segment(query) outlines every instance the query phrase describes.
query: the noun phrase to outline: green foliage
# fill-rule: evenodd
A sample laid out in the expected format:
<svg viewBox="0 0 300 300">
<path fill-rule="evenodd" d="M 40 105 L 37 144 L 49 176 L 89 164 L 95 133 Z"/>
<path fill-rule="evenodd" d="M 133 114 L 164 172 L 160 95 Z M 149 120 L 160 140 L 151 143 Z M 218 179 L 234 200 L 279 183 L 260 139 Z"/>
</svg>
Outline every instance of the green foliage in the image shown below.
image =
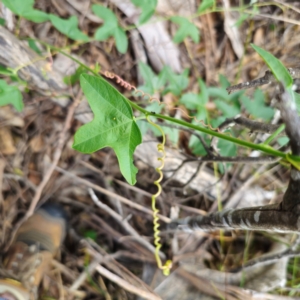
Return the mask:
<svg viewBox="0 0 300 300">
<path fill-rule="evenodd" d="M 280 60 L 279 60 L 272 55 L 272 54 L 253 44 L 251 44 L 252 48 L 261 56 L 272 72 L 276 79 L 280 82 L 287 88 L 291 88 L 293 83 L 293 80 L 291 76 L 287 70 L 283 65 Z"/>
<path fill-rule="evenodd" d="M 165 74 L 162 76 L 166 76 L 167 80 L 167 84 L 163 94 L 165 94 L 170 92 L 176 96 L 180 96 L 183 90 L 187 88 L 189 81 L 189 70 L 185 69 L 181 74 L 177 74 L 172 71 L 170 67 L 166 66 L 162 71 Z"/>
<path fill-rule="evenodd" d="M 129 184 L 135 185 L 137 169 L 133 164 L 133 154 L 136 146 L 140 144 L 142 140 L 140 131 L 133 117 L 132 110 L 125 97 L 103 79 L 85 74 L 81 74 L 80 79 L 81 87 L 85 95 L 94 114 L 94 119 L 89 123 L 82 126 L 75 134 L 73 148 L 84 153 L 91 153 L 99 150 L 105 147 L 111 147 L 115 152 L 119 162 L 121 172 Z"/>
<path fill-rule="evenodd" d="M 189 69 L 185 70 L 182 74 L 177 74 L 172 71 L 168 66 L 165 66 L 157 76 L 149 66 L 143 63 L 139 63 L 139 69 L 145 83 L 137 89 L 141 90 L 150 95 L 154 95 L 157 91 L 158 92 L 163 95 L 170 93 L 176 96 L 180 96 L 184 90 L 188 85 L 189 80 L 188 77 Z M 178 129 L 165 126 L 163 125 L 172 123 L 165 121 L 166 122 L 159 125 L 164 126 L 164 131 L 170 142 L 174 145 L 178 144 L 179 134 Z M 155 136 L 161 136 L 161 133 L 157 129 L 146 122 L 137 122 L 142 134 L 145 134 L 149 130 L 153 132 Z M 156 101 L 146 106 L 146 110 L 151 112 L 160 113 L 164 107 L 163 103 L 159 105 Z"/>
<path fill-rule="evenodd" d="M 164 70 L 159 74 L 156 76 L 150 67 L 146 64 L 142 62 L 140 62 L 138 66 L 139 68 L 140 73 L 143 78 L 145 83 L 144 85 L 139 87 L 139 89 L 144 91 L 146 93 L 153 95 L 158 91 L 162 91 L 161 90 L 165 85 L 167 81 L 167 75 L 165 71 Z"/>
<path fill-rule="evenodd" d="M 119 52 L 122 53 L 126 53 L 128 46 L 128 42 L 126 34 L 124 30 L 118 25 L 118 21 L 117 18 L 113 12 L 109 9 L 103 6 L 94 4 L 92 7 L 93 12 L 100 18 L 104 20 L 104 25 L 97 29 L 94 36 L 96 40 L 103 41 L 107 40 L 108 38 L 112 36 L 115 38 L 116 42 L 116 46 Z"/>
<path fill-rule="evenodd" d="M 270 107 L 265 105 L 265 99 L 264 95 L 261 90 L 256 90 L 254 94 L 253 100 L 250 100 L 248 97 L 244 96 L 241 97 L 241 100 L 245 108 L 250 114 L 256 118 L 261 119 L 265 121 L 270 121 L 274 114 L 274 109 Z"/>
<path fill-rule="evenodd" d="M 269 150 L 251 143 L 243 141 L 217 133 L 199 124 L 199 120 L 217 128 L 226 118 L 230 118 L 240 113 L 241 106 L 254 117 L 269 121 L 273 114 L 273 110 L 265 104 L 264 95 L 259 91 L 254 92 L 254 101 L 239 92 L 228 95 L 225 89 L 229 84 L 225 77 L 220 76 L 220 87 L 207 87 L 202 80 L 199 80 L 199 93 L 185 92 L 189 82 L 189 69 L 178 75 L 166 66 L 157 76 L 148 65 L 140 63 L 139 68 L 145 83 L 140 89 L 152 95 L 158 92 L 162 95 L 171 93 L 176 104 L 184 104 L 188 110 L 189 115 L 196 118 L 189 124 L 181 120 L 161 117 L 164 121 L 160 123 L 168 137 L 175 145 L 178 141 L 178 130 L 164 125 L 177 123 L 198 130 L 209 146 L 211 134 L 219 137 L 218 146 L 222 155 L 231 156 L 236 154 L 236 146 L 231 142 L 252 147 L 281 157 L 285 154 L 275 150 Z M 73 147 L 81 152 L 90 153 L 105 147 L 112 147 L 118 157 L 121 172 L 129 183 L 134 184 L 137 170 L 133 164 L 133 153 L 136 147 L 141 141 L 141 134 L 133 115 L 128 100 L 119 93 L 103 79 L 87 75 L 85 67 L 81 65 L 74 74 L 64 79 L 65 83 L 74 85 L 79 79 L 84 92 L 94 113 L 94 120 L 80 128 L 75 135 Z M 43 22 L 50 20 L 55 28 L 71 39 L 84 42 L 90 41 L 89 37 L 78 29 L 78 19 L 74 16 L 65 20 L 54 15 L 33 9 L 34 0 L 1 0 L 4 4 L 16 14 L 35 22 Z M 96 30 L 94 38 L 100 41 L 113 37 L 119 52 L 124 53 L 128 50 L 128 41 L 125 31 L 120 25 L 114 12 L 103 6 L 97 4 L 92 6 L 93 12 L 103 20 L 104 24 Z M 276 77 L 291 92 L 292 79 L 288 72 L 277 59 L 263 49 L 253 45 L 254 49 L 261 55 Z M 187 18 L 180 16 L 172 16 L 170 20 L 180 26 L 173 38 L 176 43 L 180 43 L 188 36 L 197 44 L 200 36 L 198 28 Z M 22 97 L 16 88 L 8 86 L 5 81 L 0 81 L 0 105 L 11 104 L 19 110 L 23 109 Z M 157 0 L 131 0 L 135 5 L 141 8 L 140 24 L 147 22 L 155 11 Z M 201 14 L 209 10 L 214 10 L 217 2 L 213 0 L 203 0 L 200 4 L 197 12 Z M 206 154 L 198 138 L 192 135 L 189 143 L 195 154 Z M 0 74 L 11 77 L 11 79 L 21 82 L 14 70 L 0 68 Z M 155 102 L 146 106 L 147 111 L 161 113 L 165 107 Z M 144 132 L 150 128 L 157 135 L 161 134 L 145 122 L 139 122 L 140 129 Z M 241 16 L 236 25 L 241 24 L 252 12 L 246 14 L 240 9 Z M 41 53 L 33 40 L 29 40 L 30 47 L 39 53 Z M 298 108 L 300 108 L 300 95 L 293 93 Z M 207 109 L 210 101 L 214 101 L 215 107 L 212 111 Z M 131 106 L 147 114 L 145 110 L 131 102 Z M 285 141 L 278 138 L 278 144 L 283 145 Z M 253 14 L 258 8 L 253 5 Z"/>
<path fill-rule="evenodd" d="M 198 13 L 201 13 L 214 6 L 215 6 L 215 0 L 203 0 L 200 5 L 198 9 Z"/>
<path fill-rule="evenodd" d="M 206 86 L 202 80 L 199 80 L 199 84 L 201 91 L 199 94 L 189 93 L 184 94 L 181 98 L 179 102 L 184 105 L 190 110 L 195 110 L 196 112 L 194 116 L 199 120 L 203 120 L 203 121 L 207 120 L 207 114 L 206 105 L 209 99 L 208 91 L 206 87 Z"/>
<path fill-rule="evenodd" d="M 172 38 L 175 43 L 179 43 L 183 41 L 187 36 L 190 36 L 195 43 L 199 43 L 200 35 L 200 33 L 197 27 L 186 18 L 184 17 L 177 16 L 173 16 L 172 18 L 171 16 L 171 21 L 179 25 L 179 28 L 175 34 L 176 35 Z"/>
<path fill-rule="evenodd" d="M 143 92 L 148 93 L 151 95 L 155 94 L 158 90 L 162 95 L 168 94 L 166 93 L 171 93 L 177 96 L 180 96 L 183 90 L 187 88 L 189 81 L 188 75 L 190 70 L 186 69 L 182 74 L 175 74 L 169 66 L 165 66 L 157 76 L 154 73 L 151 68 L 147 65 L 143 63 L 139 63 L 139 69 L 143 78 L 145 82 L 144 85 L 139 87 L 139 89 L 145 91 Z"/>
<path fill-rule="evenodd" d="M 85 230 L 83 234 L 85 238 L 89 238 L 93 240 L 94 241 L 96 241 L 97 237 L 97 232 L 94 230 Z"/>
<path fill-rule="evenodd" d="M 29 39 L 28 42 L 29 47 L 38 54 L 41 55 L 42 55 L 42 52 L 36 44 L 35 40 L 31 39 Z"/>
<path fill-rule="evenodd" d="M 72 16 L 67 20 L 57 17 L 56 15 L 44 13 L 43 11 L 33 9 L 34 0 L 2 0 L 5 6 L 9 8 L 13 12 L 18 15 L 34 22 L 39 23 L 44 22 L 50 20 L 53 26 L 59 31 L 64 34 L 68 37 L 74 40 L 87 42 L 89 40 L 88 36 L 78 29 L 78 20 L 76 16 Z"/>
<path fill-rule="evenodd" d="M 13 12 L 18 15 L 23 17 L 34 22 L 39 23 L 43 22 L 48 21 L 48 14 L 45 13 L 39 10 L 37 10 L 33 9 L 34 1 L 35 0 L 1 0 L 3 4 Z"/>
<path fill-rule="evenodd" d="M 78 19 L 75 15 L 66 20 L 60 18 L 55 15 L 51 14 L 49 14 L 49 18 L 55 28 L 68 37 L 74 40 L 87 42 L 88 40 L 89 42 L 89 37 L 82 32 L 78 29 Z"/>
<path fill-rule="evenodd" d="M 8 104 L 10 104 L 14 106 L 16 110 L 20 112 L 23 109 L 24 105 L 22 99 L 22 95 L 18 88 L 15 87 L 7 84 L 4 80 L 0 80 L 0 106 L 4 106 Z"/>
<path fill-rule="evenodd" d="M 180 103 L 184 104 L 192 116 L 197 119 L 191 122 L 195 124 L 202 120 L 205 124 L 210 123 L 213 128 L 217 128 L 225 119 L 233 117 L 240 113 L 240 105 L 239 98 L 242 93 L 237 93 L 228 95 L 225 89 L 228 85 L 228 81 L 224 76 L 220 76 L 219 80 L 222 87 L 212 87 L 208 88 L 202 80 L 199 80 L 200 94 L 187 93 L 182 96 L 180 100 Z M 219 139 L 218 146 L 222 155 L 231 156 L 236 152 L 236 146 L 230 142 Z M 195 136 L 191 136 L 189 143 L 189 145 L 195 155 L 203 155 L 207 154 L 199 138 Z M 207 109 L 206 106 L 210 99 L 216 105 L 218 112 L 217 116 L 215 110 L 212 115 Z M 199 133 L 204 139 L 207 144 L 210 145 L 210 139 L 204 133 Z"/>
<path fill-rule="evenodd" d="M 236 22 L 235 22 L 234 26 L 239 27 L 245 22 L 243 21 L 245 21 L 249 18 L 249 14 L 245 13 L 243 13 L 243 15 L 242 13 Z"/>
<path fill-rule="evenodd" d="M 285 145 L 289 142 L 289 138 L 284 136 L 285 137 L 279 137 L 277 140 L 278 143 L 281 147 Z"/>
<path fill-rule="evenodd" d="M 84 73 L 86 73 L 86 69 L 82 66 L 80 66 L 76 69 L 75 73 L 69 76 L 65 76 L 64 79 L 63 78 L 65 84 L 70 85 L 72 86 L 78 82 L 79 82 L 80 78 L 80 75 Z"/>
<path fill-rule="evenodd" d="M 131 0 L 132 3 L 136 6 L 140 7 L 142 11 L 141 15 L 139 19 L 139 24 L 142 24 L 147 22 L 151 17 L 154 14 L 156 6 L 157 6 L 157 0 Z"/>
</svg>

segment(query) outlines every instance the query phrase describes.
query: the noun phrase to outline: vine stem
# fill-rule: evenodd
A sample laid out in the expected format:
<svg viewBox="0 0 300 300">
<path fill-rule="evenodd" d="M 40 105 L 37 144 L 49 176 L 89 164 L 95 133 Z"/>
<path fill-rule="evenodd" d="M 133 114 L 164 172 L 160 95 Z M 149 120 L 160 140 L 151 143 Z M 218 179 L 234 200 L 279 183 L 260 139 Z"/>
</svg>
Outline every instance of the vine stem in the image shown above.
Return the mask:
<svg viewBox="0 0 300 300">
<path fill-rule="evenodd" d="M 130 106 L 134 109 L 141 112 L 146 116 L 152 116 L 161 119 L 166 120 L 179 125 L 219 138 L 225 140 L 232 142 L 243 147 L 249 148 L 254 150 L 258 150 L 273 156 L 280 157 L 291 163 L 295 167 L 300 170 L 300 157 L 282 152 L 275 149 L 268 145 L 260 144 L 256 144 L 239 139 L 207 128 L 198 126 L 194 124 L 190 123 L 174 118 L 160 114 L 152 113 L 144 109 L 129 99 L 125 98 Z M 37 40 L 42 44 L 49 48 L 62 54 L 69 58 L 85 69 L 89 71 L 94 75 L 104 80 L 100 74 L 94 70 L 65 52 L 56 47 L 50 45 L 42 41 Z"/>
</svg>

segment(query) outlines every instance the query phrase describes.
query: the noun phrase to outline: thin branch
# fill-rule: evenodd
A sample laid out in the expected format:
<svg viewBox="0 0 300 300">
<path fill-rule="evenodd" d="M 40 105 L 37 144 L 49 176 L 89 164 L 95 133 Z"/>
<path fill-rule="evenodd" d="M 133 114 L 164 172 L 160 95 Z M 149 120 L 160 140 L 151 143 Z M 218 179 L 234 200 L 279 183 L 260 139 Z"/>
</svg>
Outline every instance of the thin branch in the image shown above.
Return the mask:
<svg viewBox="0 0 300 300">
<path fill-rule="evenodd" d="M 252 132 L 272 133 L 276 131 L 280 126 L 281 125 L 267 124 L 262 122 L 254 121 L 239 115 L 235 116 L 237 117 L 232 118 L 228 118 L 221 124 L 219 126 L 220 129 L 227 127 L 234 126 L 232 125 L 236 124 L 240 125 L 248 129 Z"/>
<path fill-rule="evenodd" d="M 97 185 L 92 183 L 89 181 L 79 177 L 57 166 L 54 168 L 61 173 L 76 181 L 75 182 L 83 184 L 86 186 L 90 187 L 95 190 L 108 196 L 118 198 L 118 200 L 126 205 L 143 212 L 152 216 L 153 212 L 149 209 L 130 200 L 117 194 L 111 192 Z M 160 214 L 158 214 L 160 220 L 166 222 L 166 223 L 170 223 L 170 218 Z"/>
<path fill-rule="evenodd" d="M 161 298 L 153 293 L 148 292 L 141 289 L 131 284 L 120 277 L 111 272 L 110 271 L 99 264 L 100 265 L 96 266 L 95 270 L 100 274 L 124 289 L 129 292 L 144 298 L 144 299 L 155 300 L 160 300 Z"/>
<path fill-rule="evenodd" d="M 125 229 L 127 233 L 134 237 L 138 242 L 152 253 L 154 254 L 155 252 L 155 247 L 152 245 L 146 240 L 141 237 L 131 226 L 126 219 L 124 219 L 107 205 L 101 202 L 99 198 L 96 195 L 93 189 L 88 187 L 88 191 L 94 203 L 101 209 L 107 213 L 112 217 Z M 164 254 L 160 252 L 160 257 L 165 258 Z"/>
<path fill-rule="evenodd" d="M 264 76 L 254 80 L 242 83 L 228 87 L 227 90 L 229 94 L 235 91 L 261 86 L 266 84 L 277 83 L 278 83 L 277 79 L 276 79 L 271 71 L 267 70 Z M 287 69 L 293 79 L 300 78 L 300 68 L 289 68 Z"/>
<path fill-rule="evenodd" d="M 262 266 L 264 265 L 268 265 L 276 262 L 280 259 L 285 258 L 299 257 L 300 255 L 300 254 L 299 250 L 291 249 L 293 248 L 289 248 L 279 253 L 275 253 L 264 255 L 249 261 L 242 266 L 234 269 L 230 270 L 230 272 L 238 272 L 248 270 L 253 267 L 255 267 L 258 265 Z"/>
</svg>

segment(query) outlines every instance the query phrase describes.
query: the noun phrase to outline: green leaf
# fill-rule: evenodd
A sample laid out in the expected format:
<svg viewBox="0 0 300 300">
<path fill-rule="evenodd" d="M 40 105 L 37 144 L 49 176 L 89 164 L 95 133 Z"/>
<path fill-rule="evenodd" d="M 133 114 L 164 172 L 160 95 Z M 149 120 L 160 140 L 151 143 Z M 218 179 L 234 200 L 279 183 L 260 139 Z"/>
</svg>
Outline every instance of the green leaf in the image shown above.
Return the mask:
<svg viewBox="0 0 300 300">
<path fill-rule="evenodd" d="M 78 29 L 78 20 L 76 16 L 73 16 L 66 20 L 60 18 L 52 14 L 48 14 L 51 22 L 56 29 L 68 37 L 74 40 L 87 42 L 89 41 L 89 37 L 83 33 L 83 32 Z"/>
<path fill-rule="evenodd" d="M 246 109 L 250 114 L 256 118 L 259 118 L 268 121 L 272 118 L 274 114 L 274 110 L 270 107 L 265 105 L 265 99 L 264 95 L 261 90 L 256 90 L 254 93 L 254 99 L 252 100 L 245 96 L 242 96 L 241 100 Z"/>
<path fill-rule="evenodd" d="M 208 102 L 209 98 L 208 90 L 206 85 L 205 84 L 203 80 L 199 79 L 198 82 L 200 89 L 200 95 L 199 93 L 201 100 L 201 104 L 204 105 Z"/>
<path fill-rule="evenodd" d="M 180 98 L 179 102 L 183 104 L 190 110 L 197 110 L 196 117 L 198 119 L 205 120 L 207 116 L 207 114 L 206 105 L 209 99 L 207 87 L 206 86 L 202 80 L 199 80 L 199 84 L 201 91 L 199 94 L 190 93 L 186 93 Z"/>
<path fill-rule="evenodd" d="M 28 10 L 21 16 L 28 20 L 32 21 L 36 23 L 40 23 L 45 22 L 49 20 L 49 15 L 43 12 L 43 11 L 32 9 Z"/>
<path fill-rule="evenodd" d="M 200 142 L 199 138 L 194 135 L 192 135 L 189 142 L 189 147 L 195 155 L 199 155 L 202 156 L 207 154 L 206 150 L 204 148 L 202 143 Z M 201 135 L 205 141 L 208 146 L 210 145 L 210 141 L 209 137 L 205 134 L 201 132 L 197 132 L 197 134 Z"/>
<path fill-rule="evenodd" d="M 214 87 L 209 87 L 208 90 L 209 95 L 214 98 L 225 100 L 225 101 L 229 101 L 230 99 L 230 95 L 228 95 L 228 93 L 224 88 Z"/>
<path fill-rule="evenodd" d="M 289 138 L 284 136 L 285 137 L 279 137 L 277 140 L 278 143 L 281 147 L 285 145 L 289 142 Z"/>
<path fill-rule="evenodd" d="M 5 26 L 6 21 L 4 20 L 6 19 L 0 18 L 0 24 L 1 26 Z"/>
<path fill-rule="evenodd" d="M 31 39 L 29 39 L 28 42 L 29 47 L 37 53 L 37 54 L 42 55 L 42 52 L 36 44 L 35 40 Z"/>
<path fill-rule="evenodd" d="M 166 135 L 168 140 L 175 146 L 177 146 L 179 138 L 179 130 L 177 128 L 173 128 L 165 126 L 166 127 L 163 127 L 164 132 Z M 174 125 L 172 122 L 170 122 L 166 121 L 167 124 Z M 163 126 L 163 124 L 159 124 L 162 126 Z"/>
<path fill-rule="evenodd" d="M 139 24 L 142 24 L 148 21 L 154 13 L 157 5 L 157 0 L 131 0 L 132 3 L 136 6 L 140 7 L 142 11 L 142 12 L 139 19 Z"/>
<path fill-rule="evenodd" d="M 231 104 L 229 104 L 224 101 L 217 99 L 218 100 L 214 100 L 214 102 L 219 110 L 222 112 L 224 117 L 230 118 L 235 116 L 239 114 L 240 112 L 240 110 L 238 108 Z"/>
<path fill-rule="evenodd" d="M 224 156 L 235 157 L 237 153 L 237 148 L 235 144 L 231 142 L 221 139 L 219 139 L 218 144 L 218 149 L 220 149 L 219 153 L 220 151 L 221 156 Z M 220 171 L 221 174 L 224 174 L 226 170 L 225 167 L 227 167 L 227 168 L 233 164 L 230 163 L 218 163 L 218 167 Z"/>
<path fill-rule="evenodd" d="M 116 42 L 116 47 L 119 52 L 124 54 L 125 53 L 126 53 L 128 46 L 128 41 L 127 36 L 124 30 L 120 27 L 119 27 L 115 30 L 114 35 Z"/>
<path fill-rule="evenodd" d="M 223 74 L 219 74 L 219 80 L 221 87 L 221 88 L 225 89 L 230 86 L 230 82 L 228 80 Z"/>
<path fill-rule="evenodd" d="M 229 141 L 221 139 L 219 139 L 218 143 L 218 147 L 220 150 L 221 157 L 222 156 L 227 156 L 232 157 L 236 156 L 237 152 L 237 148 L 235 144 Z"/>
<path fill-rule="evenodd" d="M 128 46 L 128 40 L 125 32 L 118 24 L 118 20 L 114 13 L 109 9 L 101 5 L 95 4 L 96 5 L 92 5 L 92 9 L 95 14 L 104 21 L 104 25 L 97 29 L 95 33 L 94 37 L 96 40 L 103 41 L 107 40 L 110 36 L 115 37 L 117 50 L 121 53 L 126 53 Z"/>
<path fill-rule="evenodd" d="M 198 9 L 198 13 L 204 12 L 206 10 L 211 7 L 215 5 L 215 0 L 203 0 L 200 5 Z"/>
<path fill-rule="evenodd" d="M 157 77 L 150 67 L 146 64 L 142 62 L 139 62 L 138 67 L 139 67 L 139 71 L 141 75 L 144 80 L 144 85 L 139 87 L 139 89 L 144 91 L 144 92 L 149 94 L 152 95 L 156 92 L 160 90 L 166 83 L 167 77 L 165 73 L 164 68 Z"/>
<path fill-rule="evenodd" d="M 81 87 L 85 95 L 94 114 L 94 119 L 89 123 L 82 126 L 75 134 L 73 148 L 84 153 L 91 153 L 99 150 L 105 147 L 111 147 L 115 152 L 119 162 L 121 172 L 129 184 L 135 185 L 137 169 L 133 164 L 133 154 L 135 149 L 142 141 L 140 131 L 134 119 L 131 107 L 124 96 L 120 94 L 117 90 L 100 77 L 96 77 L 86 74 L 81 74 L 80 79 Z"/>
<path fill-rule="evenodd" d="M 35 0 L 1 0 L 4 5 L 8 8 L 14 13 L 27 19 L 37 23 L 45 22 L 45 21 L 49 20 L 49 18 L 48 14 L 47 14 L 42 11 L 33 9 L 34 1 Z"/>
<path fill-rule="evenodd" d="M 233 26 L 240 27 L 244 22 L 244 21 L 248 19 L 249 15 L 250 14 L 246 14 L 245 13 L 241 14 L 239 18 L 235 23 Z"/>
<path fill-rule="evenodd" d="M 194 110 L 198 108 L 199 107 L 200 99 L 199 95 L 198 94 L 190 93 L 186 93 L 182 95 L 179 102 L 185 105 L 185 107 L 189 109 L 190 110 Z"/>
<path fill-rule="evenodd" d="M 291 88 L 293 83 L 293 80 L 291 76 L 287 70 L 280 61 L 271 54 L 268 52 L 257 46 L 253 44 L 251 44 L 251 45 L 255 51 L 259 54 L 268 66 L 277 80 L 283 84 L 285 88 Z"/>
<path fill-rule="evenodd" d="M 94 241 L 96 241 L 98 233 L 97 235 L 97 231 L 93 230 L 86 230 L 83 234 L 85 238 L 89 238 L 93 240 Z"/>
<path fill-rule="evenodd" d="M 80 66 L 76 69 L 75 73 L 69 76 L 65 76 L 63 79 L 63 80 L 65 84 L 73 86 L 75 84 L 80 80 L 80 75 L 84 73 L 86 73 L 86 68 L 82 66 Z"/>
<path fill-rule="evenodd" d="M 183 90 L 188 86 L 189 81 L 188 77 L 189 71 L 188 69 L 184 70 L 184 72 L 178 75 L 173 72 L 170 68 L 171 67 L 165 67 L 164 71 L 168 81 L 168 84 L 164 92 L 165 94 L 169 92 L 173 93 L 176 96 L 180 95 Z"/>
<path fill-rule="evenodd" d="M 113 11 L 101 5 L 95 4 L 96 5 L 92 5 L 92 11 L 100 18 L 104 21 L 106 27 L 116 28 L 118 25 L 118 20 L 116 16 Z"/>
<path fill-rule="evenodd" d="M 0 74 L 7 76 L 11 76 L 15 74 L 13 72 L 12 69 L 4 67 L 0 65 Z"/>
<path fill-rule="evenodd" d="M 195 43 L 199 43 L 200 35 L 200 33 L 197 27 L 186 18 L 184 17 L 177 16 L 173 16 L 172 18 L 171 16 L 171 21 L 177 24 L 179 24 L 179 28 L 174 37 L 173 36 L 173 40 L 175 43 L 179 43 L 181 42 L 188 36 L 190 36 Z"/>
<path fill-rule="evenodd" d="M 6 106 L 4 105 L 10 104 L 14 106 L 17 111 L 21 112 L 24 106 L 22 99 L 22 95 L 20 91 L 16 87 L 8 85 L 4 80 L 0 80 L 0 106 Z"/>
</svg>

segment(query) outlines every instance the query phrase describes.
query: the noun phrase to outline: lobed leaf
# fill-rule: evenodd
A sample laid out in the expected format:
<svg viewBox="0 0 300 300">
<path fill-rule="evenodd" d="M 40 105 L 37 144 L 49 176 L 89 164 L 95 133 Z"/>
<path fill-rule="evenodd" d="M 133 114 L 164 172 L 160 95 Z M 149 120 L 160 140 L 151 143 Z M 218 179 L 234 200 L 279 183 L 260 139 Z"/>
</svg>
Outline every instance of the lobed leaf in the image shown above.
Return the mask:
<svg viewBox="0 0 300 300">
<path fill-rule="evenodd" d="M 126 53 L 128 46 L 128 40 L 125 31 L 118 25 L 118 21 L 117 18 L 113 12 L 109 9 L 101 5 L 96 4 L 92 6 L 92 8 L 93 12 L 100 18 L 104 21 L 104 23 L 101 27 L 96 30 L 94 37 L 96 40 L 103 41 L 107 40 L 110 36 L 115 37 L 117 50 L 121 53 Z"/>
<path fill-rule="evenodd" d="M 215 4 L 215 0 L 203 0 L 200 5 L 198 9 L 198 13 L 199 13 L 203 12 L 209 8 L 213 7 Z"/>
<path fill-rule="evenodd" d="M 49 14 L 49 18 L 53 26 L 59 31 L 68 37 L 74 40 L 87 42 L 88 40 L 89 42 L 89 37 L 83 33 L 83 32 L 78 29 L 78 20 L 76 16 L 73 16 L 66 20 L 60 18 L 55 15 L 51 14 Z"/>
<path fill-rule="evenodd" d="M 80 77 L 81 88 L 86 96 L 94 115 L 94 119 L 89 123 L 82 126 L 75 134 L 74 139 L 73 148 L 84 153 L 91 153 L 99 150 L 105 147 L 110 147 L 115 151 L 120 167 L 121 172 L 129 184 L 135 185 L 137 169 L 133 163 L 133 154 L 136 148 L 142 141 L 140 131 L 134 119 L 132 110 L 125 97 L 122 95 L 113 87 L 101 78 L 82 73 Z"/>
<path fill-rule="evenodd" d="M 171 16 L 171 21 L 177 24 L 179 24 L 179 28 L 175 34 L 173 38 L 174 43 L 179 43 L 183 41 L 187 36 L 190 36 L 195 43 L 199 43 L 200 37 L 200 33 L 197 27 L 186 18 L 184 17 L 177 16 L 173 16 L 172 18 Z"/>
<path fill-rule="evenodd" d="M 131 0 L 132 3 L 136 6 L 140 7 L 142 11 L 142 12 L 139 19 L 139 24 L 142 24 L 147 22 L 155 12 L 155 11 L 157 4 L 157 0 Z"/>
<path fill-rule="evenodd" d="M 265 104 L 265 99 L 264 95 L 261 90 L 256 90 L 254 94 L 254 98 L 251 101 L 248 97 L 244 96 L 241 97 L 241 100 L 246 109 L 250 114 L 256 118 L 259 118 L 265 120 L 263 121 L 268 121 L 273 117 L 274 113 L 274 109 L 270 107 Z"/>
<path fill-rule="evenodd" d="M 21 16 L 27 19 L 37 23 L 45 22 L 45 21 L 49 20 L 48 14 L 47 14 L 42 11 L 33 9 L 34 1 L 35 0 L 1 0 L 4 5 L 17 15 Z"/>
</svg>

